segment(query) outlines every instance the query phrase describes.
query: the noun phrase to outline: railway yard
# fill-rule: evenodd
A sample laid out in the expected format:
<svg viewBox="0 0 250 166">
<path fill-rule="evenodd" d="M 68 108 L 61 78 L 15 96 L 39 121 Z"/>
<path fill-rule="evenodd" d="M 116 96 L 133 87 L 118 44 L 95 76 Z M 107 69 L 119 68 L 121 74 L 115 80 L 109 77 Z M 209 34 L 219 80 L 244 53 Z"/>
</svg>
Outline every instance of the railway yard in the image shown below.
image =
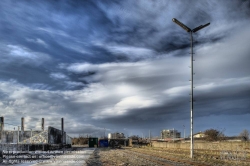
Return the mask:
<svg viewBox="0 0 250 166">
<path fill-rule="evenodd" d="M 213 150 L 203 150 L 195 151 L 195 157 L 192 161 L 189 157 L 189 150 L 181 149 L 151 148 L 153 147 L 138 147 L 136 148 L 122 148 L 118 149 L 106 148 L 97 148 L 94 152 L 86 162 L 88 166 L 95 165 L 110 166 L 114 165 L 127 166 L 158 166 L 192 166 L 225 166 L 240 165 L 245 166 L 250 165 L 249 152 L 243 156 L 239 155 L 234 157 L 232 152 L 226 159 L 224 155 L 223 157 L 220 152 Z"/>
</svg>

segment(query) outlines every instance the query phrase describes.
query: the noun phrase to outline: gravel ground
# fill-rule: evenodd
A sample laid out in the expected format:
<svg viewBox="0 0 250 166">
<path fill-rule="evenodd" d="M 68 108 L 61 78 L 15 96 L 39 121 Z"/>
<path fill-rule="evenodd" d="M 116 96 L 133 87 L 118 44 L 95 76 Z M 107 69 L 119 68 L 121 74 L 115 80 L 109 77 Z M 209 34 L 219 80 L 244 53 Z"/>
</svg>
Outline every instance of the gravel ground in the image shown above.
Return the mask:
<svg viewBox="0 0 250 166">
<path fill-rule="evenodd" d="M 91 157 L 86 162 L 88 166 L 163 166 L 161 165 L 169 166 L 188 166 L 189 164 L 180 163 L 172 161 L 162 158 L 149 155 L 138 152 L 133 151 L 132 152 L 130 148 L 123 149 L 125 148 L 120 149 L 100 148 L 95 150 Z"/>
</svg>

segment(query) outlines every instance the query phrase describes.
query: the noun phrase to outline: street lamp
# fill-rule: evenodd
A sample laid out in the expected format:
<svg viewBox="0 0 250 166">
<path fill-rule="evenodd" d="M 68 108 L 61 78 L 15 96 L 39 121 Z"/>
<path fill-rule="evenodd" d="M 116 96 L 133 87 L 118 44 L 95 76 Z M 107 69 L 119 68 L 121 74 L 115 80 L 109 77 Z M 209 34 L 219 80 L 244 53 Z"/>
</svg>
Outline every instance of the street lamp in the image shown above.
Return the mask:
<svg viewBox="0 0 250 166">
<path fill-rule="evenodd" d="M 190 157 L 193 158 L 193 87 L 194 89 L 193 84 L 193 74 L 194 76 L 193 69 L 193 38 L 192 34 L 210 25 L 210 23 L 204 24 L 206 25 L 201 25 L 197 27 L 192 30 L 184 24 L 179 21 L 175 18 L 173 18 L 172 21 L 179 25 L 181 27 L 186 31 L 189 33 L 190 33 L 191 41 L 191 111 L 190 109 L 191 115 L 191 138 L 190 153 Z"/>
</svg>

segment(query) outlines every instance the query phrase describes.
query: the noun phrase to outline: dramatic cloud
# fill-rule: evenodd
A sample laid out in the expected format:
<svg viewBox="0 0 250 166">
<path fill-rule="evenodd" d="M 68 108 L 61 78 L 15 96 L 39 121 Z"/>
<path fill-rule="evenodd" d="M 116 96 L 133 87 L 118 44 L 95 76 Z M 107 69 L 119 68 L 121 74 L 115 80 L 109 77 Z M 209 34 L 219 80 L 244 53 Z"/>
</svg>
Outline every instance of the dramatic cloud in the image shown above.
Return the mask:
<svg viewBox="0 0 250 166">
<path fill-rule="evenodd" d="M 112 132 L 118 131 L 123 132 L 127 135 L 131 134 L 146 133 L 150 129 L 154 135 L 159 135 L 161 129 L 168 128 L 174 128 L 182 132 L 183 125 L 189 126 L 190 110 L 190 46 L 190 35 L 172 21 L 175 17 L 192 29 L 209 21 L 211 25 L 194 34 L 194 99 L 194 128 L 195 132 L 209 128 L 227 127 L 226 134 L 235 136 L 250 124 L 246 117 L 250 117 L 250 64 L 250 49 L 249 45 L 250 35 L 250 2 L 242 0 L 229 2 L 210 0 L 198 2 L 194 0 L 184 1 L 147 1 L 143 0 L 133 1 L 64 1 L 56 2 L 47 0 L 43 1 L 17 1 L 2 0 L 0 4 L 0 48 L 1 54 L 0 77 L 0 114 L 5 117 L 6 127 L 10 129 L 19 125 L 21 117 L 25 117 L 26 129 L 40 129 L 40 120 L 44 116 L 46 126 L 52 126 L 60 128 L 60 118 L 65 117 L 65 130 L 73 136 L 81 134 L 87 134 L 102 136 L 105 130 Z"/>
</svg>

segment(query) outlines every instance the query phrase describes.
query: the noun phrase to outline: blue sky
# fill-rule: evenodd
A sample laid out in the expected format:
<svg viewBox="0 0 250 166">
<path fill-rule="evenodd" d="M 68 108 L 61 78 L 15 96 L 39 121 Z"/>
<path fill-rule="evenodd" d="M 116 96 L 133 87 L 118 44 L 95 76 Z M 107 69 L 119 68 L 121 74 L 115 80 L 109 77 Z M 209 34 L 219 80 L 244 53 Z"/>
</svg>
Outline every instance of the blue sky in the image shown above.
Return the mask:
<svg viewBox="0 0 250 166">
<path fill-rule="evenodd" d="M 192 0 L 184 1 L 155 1 L 147 0 L 97 1 L 54 1 L 50 0 L 38 1 L 21 1 L 1 0 L 0 5 L 0 105 L 1 116 L 5 116 L 5 122 L 19 126 L 21 117 L 25 117 L 25 128 L 40 129 L 41 117 L 45 118 L 45 125 L 60 128 L 60 118 L 65 117 L 65 129 L 70 135 L 87 134 L 100 136 L 105 132 L 123 132 L 128 135 L 135 134 L 147 134 L 150 129 L 153 135 L 160 135 L 160 130 L 174 128 L 182 132 L 185 124 L 187 136 L 190 131 L 190 105 L 189 101 L 190 85 L 190 35 L 171 21 L 175 17 L 192 29 L 202 24 L 210 22 L 209 26 L 194 34 L 194 49 L 195 55 L 194 74 L 194 132 L 202 131 L 212 128 L 223 130 L 226 135 L 237 135 L 244 129 L 249 130 L 250 120 L 250 49 L 249 45 L 250 35 L 250 2 L 242 0 L 234 1 L 196 1 Z M 14 126 L 5 126 L 10 128 Z"/>
</svg>

